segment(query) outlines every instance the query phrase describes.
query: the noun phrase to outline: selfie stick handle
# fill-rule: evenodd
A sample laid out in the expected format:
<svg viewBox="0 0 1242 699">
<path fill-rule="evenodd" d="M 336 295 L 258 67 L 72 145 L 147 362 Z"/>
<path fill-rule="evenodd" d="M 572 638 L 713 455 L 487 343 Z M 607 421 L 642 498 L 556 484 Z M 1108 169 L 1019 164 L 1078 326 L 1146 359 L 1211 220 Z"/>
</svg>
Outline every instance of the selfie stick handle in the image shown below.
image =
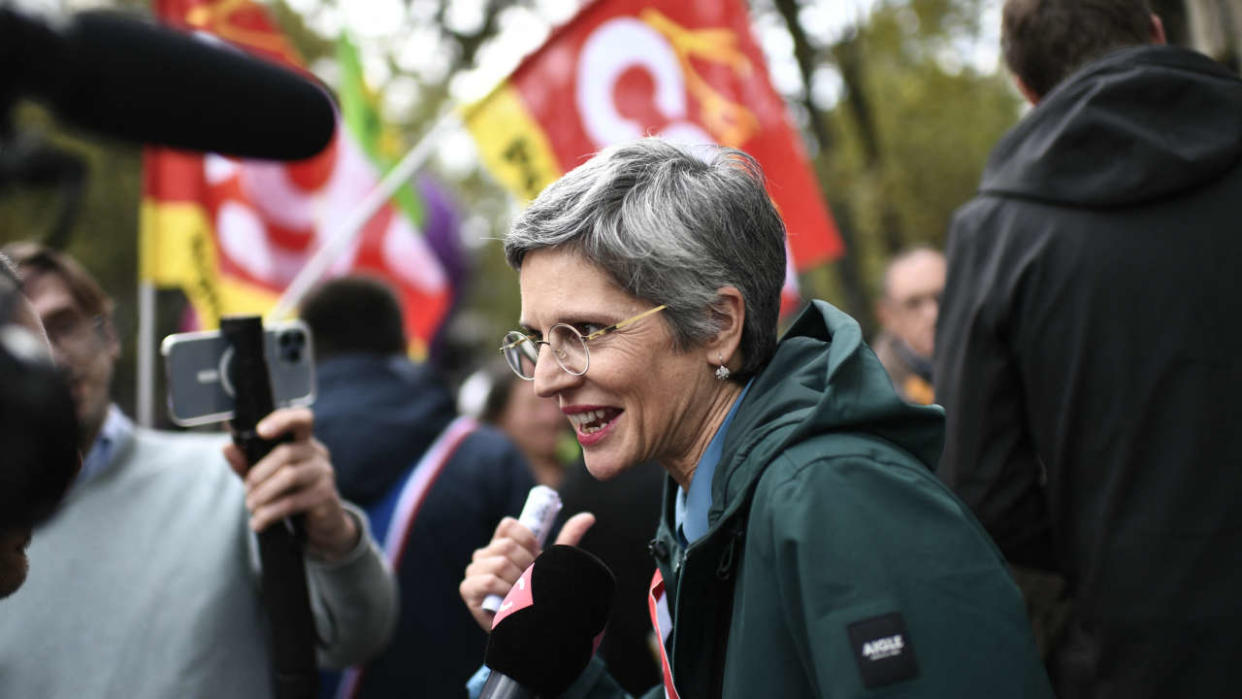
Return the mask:
<svg viewBox="0 0 1242 699">
<path fill-rule="evenodd" d="M 315 651 L 316 637 L 304 565 L 302 545 L 288 521 L 280 521 L 257 534 L 262 571 L 262 593 L 272 632 L 272 657 L 274 666 L 275 696 L 279 699 L 309 699 L 318 695 L 318 674 Z M 235 416 L 232 422 L 233 440 L 243 451 L 251 467 L 271 451 L 279 442 L 259 437 L 256 431 L 257 423 L 275 409 L 264 349 L 263 327 L 259 316 L 240 316 L 221 319 L 221 333 L 233 350 L 230 372 L 235 390 Z"/>
</svg>

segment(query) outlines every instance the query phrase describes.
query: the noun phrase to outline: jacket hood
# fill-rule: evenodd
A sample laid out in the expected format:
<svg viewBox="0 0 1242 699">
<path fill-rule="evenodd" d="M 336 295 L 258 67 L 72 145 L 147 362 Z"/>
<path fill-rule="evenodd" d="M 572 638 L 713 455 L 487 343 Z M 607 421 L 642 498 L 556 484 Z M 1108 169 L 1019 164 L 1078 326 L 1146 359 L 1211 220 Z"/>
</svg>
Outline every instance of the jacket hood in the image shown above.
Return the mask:
<svg viewBox="0 0 1242 699">
<path fill-rule="evenodd" d="M 339 490 L 344 498 L 365 506 L 387 492 L 405 472 L 426 450 L 456 415 L 452 396 L 427 367 L 415 364 L 404 357 L 359 354 L 335 357 L 322 362 L 317 368 L 317 395 L 315 405 L 315 434 L 330 450 Z"/>
<path fill-rule="evenodd" d="M 1203 185 L 1222 176 L 1242 156 L 1242 132 L 1238 122 L 1242 109 L 1242 83 L 1225 68 L 1202 54 L 1175 47 L 1145 46 L 1120 50 L 1078 71 L 1053 90 L 994 148 L 982 178 L 981 193 L 1014 196 L 1063 205 L 1110 207 L 1155 200 Z"/>
<path fill-rule="evenodd" d="M 824 301 L 816 300 L 800 315 L 781 340 L 771 361 L 754 380 L 725 438 L 724 452 L 727 456 L 713 484 L 713 515 L 725 510 L 750 483 L 758 478 L 771 457 L 804 440 L 829 432 L 863 433 L 877 436 L 909 452 L 915 458 L 934 471 L 942 451 L 944 432 L 943 410 L 937 406 L 918 406 L 907 403 L 898 396 L 882 364 L 864 341 L 861 329 L 854 319 Z"/>
</svg>

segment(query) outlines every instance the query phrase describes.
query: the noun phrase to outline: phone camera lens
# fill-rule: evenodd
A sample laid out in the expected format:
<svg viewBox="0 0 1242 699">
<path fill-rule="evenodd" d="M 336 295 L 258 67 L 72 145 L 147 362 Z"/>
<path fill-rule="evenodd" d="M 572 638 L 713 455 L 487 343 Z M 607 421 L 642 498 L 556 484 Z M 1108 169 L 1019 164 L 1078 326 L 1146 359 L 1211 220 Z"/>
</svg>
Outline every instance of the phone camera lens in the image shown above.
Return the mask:
<svg viewBox="0 0 1242 699">
<path fill-rule="evenodd" d="M 278 339 L 278 343 L 280 347 L 280 356 L 286 361 L 290 363 L 297 363 L 301 361 L 304 348 L 306 344 L 306 337 L 299 331 L 291 330 L 281 333 Z"/>
</svg>

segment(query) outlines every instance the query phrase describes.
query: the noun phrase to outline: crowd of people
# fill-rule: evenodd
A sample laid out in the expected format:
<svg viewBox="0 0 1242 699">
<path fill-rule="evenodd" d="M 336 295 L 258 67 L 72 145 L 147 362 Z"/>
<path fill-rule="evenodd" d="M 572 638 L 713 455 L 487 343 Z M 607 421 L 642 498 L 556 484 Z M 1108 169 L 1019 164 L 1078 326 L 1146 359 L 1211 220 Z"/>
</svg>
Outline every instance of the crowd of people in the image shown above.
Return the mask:
<svg viewBox="0 0 1242 699">
<path fill-rule="evenodd" d="M 741 151 L 644 139 L 607 148 L 551 185 L 518 216 L 503 244 L 521 291 L 521 318 L 498 343 L 501 358 L 454 392 L 434 365 L 411 361 L 398 298 L 379 280 L 349 276 L 322 282 L 298 309 L 314 340 L 318 392 L 313 408 L 279 408 L 257 425 L 260 436 L 281 442 L 254 465 L 223 433 L 163 432 L 136 426 L 109 397 L 120 345 L 110 297 L 77 259 L 34 242 L 10 243 L 0 258 L 0 411 L 7 459 L 0 472 L 0 697 L 273 697 L 272 633 L 255 532 L 290 525 L 302 539 L 322 697 L 464 696 L 478 690 L 493 613 L 484 600 L 510 594 L 544 547 L 516 518 L 536 483 L 559 490 L 565 509 L 548 541 L 593 550 L 617 573 L 617 595 L 603 643 L 563 696 L 590 697 L 1225 697 L 1242 681 L 1242 604 L 1240 439 L 1234 398 L 1242 392 L 1242 339 L 1231 316 L 1242 287 L 1233 268 L 1242 255 L 1227 233 L 1242 184 L 1242 80 L 1206 57 L 1166 44 L 1162 23 L 1143 0 L 1007 0 L 1003 12 L 1003 58 L 1032 109 L 992 152 L 977 195 L 954 216 L 945 251 L 914 246 L 889 260 L 876 312 L 883 329 L 868 345 L 857 321 L 817 299 L 778 334 L 786 232 L 757 162 Z"/>
</svg>

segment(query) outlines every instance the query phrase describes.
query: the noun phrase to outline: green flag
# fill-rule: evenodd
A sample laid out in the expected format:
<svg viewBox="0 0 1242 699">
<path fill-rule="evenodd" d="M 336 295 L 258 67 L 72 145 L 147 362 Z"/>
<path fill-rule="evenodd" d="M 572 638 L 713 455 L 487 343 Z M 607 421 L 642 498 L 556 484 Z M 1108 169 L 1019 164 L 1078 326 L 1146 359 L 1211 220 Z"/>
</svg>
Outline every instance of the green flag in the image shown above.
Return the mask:
<svg viewBox="0 0 1242 699">
<path fill-rule="evenodd" d="M 385 126 L 380 117 L 378 107 L 378 95 L 366 85 L 356 47 L 346 33 L 342 32 L 337 43 L 337 57 L 341 72 L 338 96 L 346 127 L 381 173 L 386 174 L 395 164 L 394 159 L 385 155 L 382 145 L 385 138 L 395 136 L 391 129 Z M 412 185 L 398 189 L 392 199 L 420 230 L 424 222 L 424 213 L 420 199 Z"/>
</svg>

